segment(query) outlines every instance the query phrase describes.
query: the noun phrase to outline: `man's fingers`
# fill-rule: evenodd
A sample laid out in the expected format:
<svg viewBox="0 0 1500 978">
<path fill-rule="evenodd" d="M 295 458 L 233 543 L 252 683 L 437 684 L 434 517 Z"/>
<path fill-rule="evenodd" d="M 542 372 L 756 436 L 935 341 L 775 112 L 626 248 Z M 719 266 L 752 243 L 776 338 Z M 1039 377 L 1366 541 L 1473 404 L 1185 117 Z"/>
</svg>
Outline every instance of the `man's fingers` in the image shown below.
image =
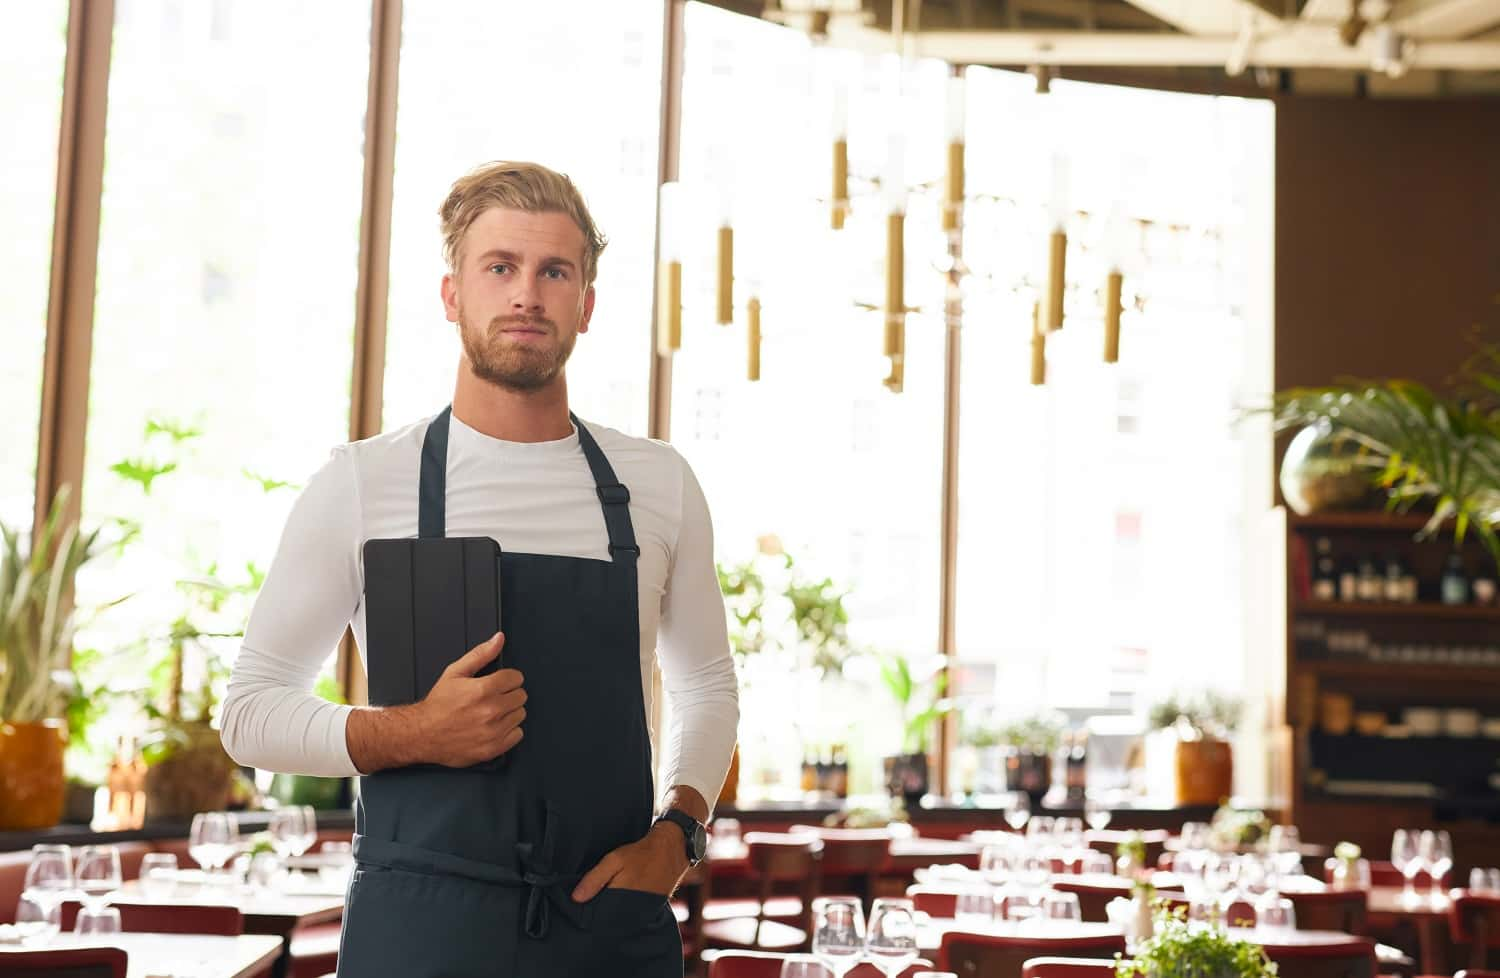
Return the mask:
<svg viewBox="0 0 1500 978">
<path fill-rule="evenodd" d="M 575 902 L 586 902 L 594 898 L 620 871 L 622 862 L 617 850 L 607 855 L 591 870 L 583 878 L 573 892 L 572 897 Z"/>
<path fill-rule="evenodd" d="M 497 632 L 494 636 L 470 650 L 444 670 L 444 675 L 472 676 L 498 655 L 505 644 L 504 632 Z"/>
<path fill-rule="evenodd" d="M 479 681 L 485 684 L 485 693 L 490 694 L 497 694 L 509 693 L 520 688 L 524 681 L 524 675 L 517 669 L 501 669 L 486 677 L 479 677 Z"/>
</svg>

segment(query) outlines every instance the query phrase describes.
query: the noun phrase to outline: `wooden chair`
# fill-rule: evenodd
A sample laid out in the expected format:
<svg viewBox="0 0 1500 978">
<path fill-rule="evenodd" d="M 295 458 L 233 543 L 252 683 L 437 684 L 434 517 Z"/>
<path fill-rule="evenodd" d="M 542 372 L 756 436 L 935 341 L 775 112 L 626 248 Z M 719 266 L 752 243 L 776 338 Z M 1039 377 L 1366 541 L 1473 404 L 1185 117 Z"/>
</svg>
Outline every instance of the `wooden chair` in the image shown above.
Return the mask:
<svg viewBox="0 0 1500 978">
<path fill-rule="evenodd" d="M 31 850 L 0 852 L 0 923 L 13 923 L 24 884 L 25 875 L 31 859 Z"/>
<path fill-rule="evenodd" d="M 1144 866 L 1156 866 L 1164 851 L 1171 834 L 1165 830 L 1148 830 L 1137 833 L 1129 830 L 1118 830 L 1114 829 L 1094 830 L 1090 829 L 1085 832 L 1086 845 L 1095 850 L 1104 852 L 1113 857 L 1119 844 L 1136 835 L 1140 835 L 1145 847 L 1145 855 Z"/>
<path fill-rule="evenodd" d="M 1379 971 L 1375 942 L 1366 938 L 1351 938 L 1344 940 L 1314 944 L 1263 944 L 1262 947 L 1269 959 L 1277 966 L 1278 978 L 1377 978 Z"/>
<path fill-rule="evenodd" d="M 1317 892 L 1286 892 L 1281 895 L 1292 901 L 1298 930 L 1330 930 L 1363 936 L 1367 934 L 1368 892 L 1360 889 L 1331 889 Z"/>
<path fill-rule="evenodd" d="M 748 849 L 748 866 L 758 885 L 755 914 L 723 920 L 705 920 L 702 929 L 704 947 L 787 952 L 805 948 L 810 940 L 812 904 L 819 892 L 821 881 L 820 868 L 823 845 L 821 840 L 808 835 L 749 833 L 743 838 Z M 765 912 L 776 883 L 795 883 L 798 888 L 798 915 L 793 925 L 770 919 Z"/>
<path fill-rule="evenodd" d="M 867 913 L 877 892 L 877 882 L 889 858 L 892 836 L 888 829 L 840 829 L 806 825 L 795 825 L 789 830 L 793 833 L 812 834 L 824 843 L 821 871 L 824 886 L 859 896 Z"/>
<path fill-rule="evenodd" d="M 906 897 L 911 900 L 913 909 L 930 917 L 958 917 L 958 897 L 960 893 L 971 893 L 980 892 L 977 888 L 965 886 L 961 884 L 925 883 L 914 883 L 906 888 Z"/>
<path fill-rule="evenodd" d="M 122 931 L 136 933 L 158 933 L 239 936 L 244 933 L 243 915 L 237 907 L 225 905 L 201 904 L 134 904 L 126 902 L 112 902 L 112 906 L 120 911 Z M 67 901 L 62 905 L 61 922 L 63 931 L 73 931 L 81 905 L 78 901 Z"/>
<path fill-rule="evenodd" d="M 1104 935 L 1089 937 L 1047 937 L 1043 935 L 1005 936 L 951 931 L 943 935 L 938 956 L 938 969 L 953 972 L 964 978 L 1021 978 L 1025 962 L 1033 958 L 1056 956 L 1112 960 L 1116 954 L 1124 954 L 1126 949 L 1124 937 L 1120 935 Z"/>
<path fill-rule="evenodd" d="M 1063 879 L 1057 879 L 1052 882 L 1052 888 L 1059 892 L 1075 894 L 1078 898 L 1083 921 L 1088 922 L 1103 923 L 1109 921 L 1105 909 L 1110 901 L 1117 898 L 1130 898 L 1131 888 L 1129 883 L 1122 881 L 1116 884 L 1100 883 L 1083 883 L 1078 881 Z"/>
<path fill-rule="evenodd" d="M 1035 957 L 1027 960 L 1023 965 L 1022 974 L 1023 978 L 1114 978 L 1115 965 L 1112 960 L 1060 957 Z"/>
<path fill-rule="evenodd" d="M 100 947 L 6 952 L 0 958 L 0 965 L 6 978 L 108 978 L 127 978 L 127 954 L 123 949 Z"/>
<path fill-rule="evenodd" d="M 1500 971 L 1475 969 L 1465 969 L 1457 972 L 1453 978 L 1500 978 Z"/>
<path fill-rule="evenodd" d="M 1451 937 L 1455 944 L 1467 944 L 1469 948 L 1469 970 L 1471 975 L 1488 967 L 1489 950 L 1500 946 L 1500 896 L 1478 894 L 1465 890 L 1454 891 L 1448 919 Z"/>
<path fill-rule="evenodd" d="M 780 953 L 744 951 L 720 951 L 707 953 L 704 958 L 709 960 L 708 978 L 779 978 L 781 968 L 788 955 Z M 848 978 L 881 978 L 881 972 L 869 963 L 861 963 L 848 973 Z M 933 969 L 932 962 L 920 959 L 898 974 L 898 978 L 911 978 L 920 971 Z"/>
</svg>

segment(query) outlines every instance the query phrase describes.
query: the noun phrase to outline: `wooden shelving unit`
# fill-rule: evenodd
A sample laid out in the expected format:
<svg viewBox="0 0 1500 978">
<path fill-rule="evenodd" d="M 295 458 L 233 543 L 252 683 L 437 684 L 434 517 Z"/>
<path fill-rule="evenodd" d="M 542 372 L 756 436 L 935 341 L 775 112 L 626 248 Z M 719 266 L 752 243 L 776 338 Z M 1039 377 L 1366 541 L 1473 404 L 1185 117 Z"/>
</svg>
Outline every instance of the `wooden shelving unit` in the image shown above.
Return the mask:
<svg viewBox="0 0 1500 978">
<path fill-rule="evenodd" d="M 1330 843 L 1348 840 L 1373 853 L 1387 853 L 1395 828 L 1440 825 L 1453 835 L 1459 869 L 1500 864 L 1500 792 L 1481 784 L 1437 784 L 1440 778 L 1418 764 L 1414 770 L 1377 768 L 1378 780 L 1396 783 L 1387 798 L 1326 790 L 1327 783 L 1354 786 L 1370 779 L 1370 771 L 1351 761 L 1357 738 L 1328 737 L 1320 723 L 1324 694 L 1351 696 L 1356 712 L 1384 711 L 1388 722 L 1398 722 L 1408 707 L 1477 709 L 1483 717 L 1500 717 L 1500 666 L 1481 662 L 1392 661 L 1389 650 L 1417 646 L 1468 650 L 1500 648 L 1500 606 L 1439 604 L 1433 587 L 1445 559 L 1455 548 L 1451 523 L 1429 538 L 1418 538 L 1429 517 L 1422 513 L 1345 512 L 1300 516 L 1284 513 L 1286 572 L 1286 712 L 1290 814 L 1307 842 Z M 1425 585 L 1418 603 L 1314 601 L 1309 595 L 1308 576 L 1318 537 L 1328 537 L 1336 557 L 1399 555 Z M 1324 648 L 1332 633 L 1360 633 L 1372 647 L 1381 646 L 1380 657 L 1358 658 Z M 1475 740 L 1433 738 L 1426 748 L 1437 761 L 1458 759 L 1457 752 L 1474 750 Z M 1471 572 L 1492 561 L 1472 533 L 1460 549 Z M 1420 783 L 1427 777 L 1437 787 L 1432 798 L 1398 797 L 1401 784 Z M 1459 769 L 1463 765 L 1435 763 L 1433 769 Z M 1371 750 L 1384 747 L 1376 737 L 1367 742 Z"/>
</svg>

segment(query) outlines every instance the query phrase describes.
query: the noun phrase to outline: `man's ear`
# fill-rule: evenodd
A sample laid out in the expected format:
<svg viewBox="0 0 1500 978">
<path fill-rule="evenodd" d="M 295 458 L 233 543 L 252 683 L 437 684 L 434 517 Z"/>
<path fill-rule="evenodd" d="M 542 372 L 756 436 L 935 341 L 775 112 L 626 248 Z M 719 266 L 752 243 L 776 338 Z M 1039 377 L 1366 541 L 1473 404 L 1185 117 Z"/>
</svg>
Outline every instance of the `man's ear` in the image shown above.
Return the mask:
<svg viewBox="0 0 1500 978">
<path fill-rule="evenodd" d="M 596 296 L 594 287 L 590 285 L 586 290 L 583 301 L 583 312 L 579 322 L 577 333 L 583 333 L 587 332 L 594 308 Z"/>
<path fill-rule="evenodd" d="M 459 322 L 459 304 L 455 274 L 451 272 L 443 275 L 440 290 L 447 321 L 455 323 Z"/>
</svg>

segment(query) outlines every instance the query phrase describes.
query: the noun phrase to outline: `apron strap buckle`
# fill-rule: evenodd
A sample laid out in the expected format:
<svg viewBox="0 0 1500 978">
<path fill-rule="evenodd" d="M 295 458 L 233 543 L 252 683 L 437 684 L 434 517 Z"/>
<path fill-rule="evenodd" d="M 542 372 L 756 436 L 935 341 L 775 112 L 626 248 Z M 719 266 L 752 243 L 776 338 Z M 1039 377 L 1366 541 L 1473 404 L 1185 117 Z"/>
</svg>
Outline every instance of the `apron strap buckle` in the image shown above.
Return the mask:
<svg viewBox="0 0 1500 978">
<path fill-rule="evenodd" d="M 627 505 L 631 497 L 628 487 L 619 483 L 614 484 L 598 485 L 596 491 L 603 505 Z"/>
</svg>

